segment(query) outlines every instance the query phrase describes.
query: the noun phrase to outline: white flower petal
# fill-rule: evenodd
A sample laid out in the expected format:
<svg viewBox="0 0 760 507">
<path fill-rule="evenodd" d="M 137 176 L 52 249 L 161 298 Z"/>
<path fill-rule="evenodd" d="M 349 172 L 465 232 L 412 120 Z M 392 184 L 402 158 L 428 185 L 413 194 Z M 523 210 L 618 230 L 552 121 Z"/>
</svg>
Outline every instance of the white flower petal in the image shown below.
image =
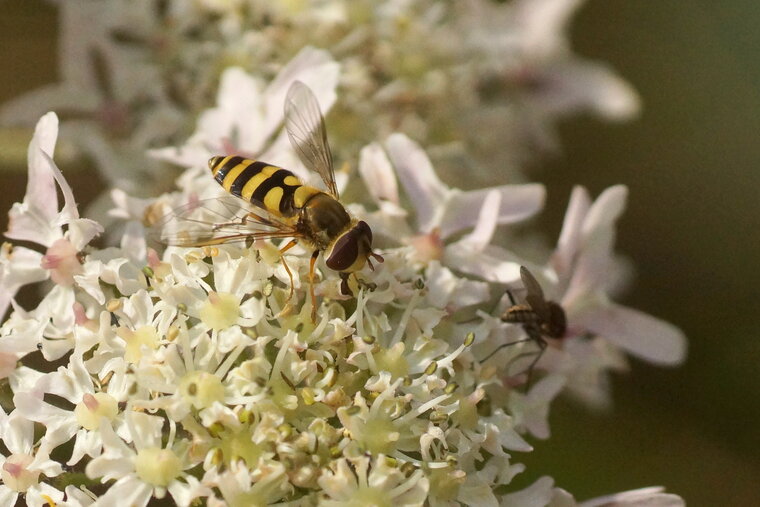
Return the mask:
<svg viewBox="0 0 760 507">
<path fill-rule="evenodd" d="M 104 230 L 103 226 L 93 220 L 81 218 L 70 221 L 68 225 L 68 234 L 69 240 L 76 250 L 82 251 L 86 245 L 88 245 L 91 240 L 102 233 Z"/>
<path fill-rule="evenodd" d="M 444 239 L 457 232 L 470 227 L 476 223 L 483 204 L 489 193 L 495 191 L 499 193 L 501 197 L 496 220 L 499 225 L 521 221 L 532 216 L 542 209 L 545 198 L 545 190 L 542 184 L 525 184 L 523 185 L 506 185 L 467 192 L 453 191 L 441 221 L 441 235 Z"/>
<path fill-rule="evenodd" d="M 59 226 L 69 223 L 75 219 L 79 218 L 79 214 L 71 187 L 67 183 L 63 175 L 49 154 L 44 152 L 40 152 L 43 158 L 47 163 L 61 191 L 64 198 L 64 205 L 59 214 L 55 224 Z"/>
<path fill-rule="evenodd" d="M 129 221 L 126 226 L 121 242 L 121 248 L 129 259 L 134 262 L 145 262 L 147 256 L 146 233 L 144 226 L 140 222 L 134 221 Z"/>
<path fill-rule="evenodd" d="M 551 477 L 542 477 L 523 490 L 503 496 L 499 505 L 502 507 L 518 506 L 523 507 L 545 507 L 551 501 L 553 493 L 554 481 Z"/>
<path fill-rule="evenodd" d="M 656 486 L 654 487 L 649 487 L 623 492 L 596 498 L 582 502 L 579 507 L 682 507 L 686 505 L 683 499 L 676 495 L 665 493 L 663 487 Z"/>
<path fill-rule="evenodd" d="M 307 46 L 300 51 L 279 73 L 265 91 L 266 102 L 265 104 L 266 112 L 263 125 L 259 126 L 267 137 L 279 126 L 283 118 L 283 108 L 287 92 L 291 84 L 298 79 L 309 87 L 316 97 L 323 115 L 327 113 L 335 102 L 337 97 L 335 90 L 340 72 L 340 64 L 334 61 L 327 51 Z"/>
<path fill-rule="evenodd" d="M 399 204 L 399 198 L 397 181 L 391 164 L 385 152 L 378 143 L 372 143 L 362 148 L 360 153 L 359 172 L 364 181 L 366 187 L 377 204 L 386 203 Z"/>
<path fill-rule="evenodd" d="M 491 190 L 486 194 L 481 206 L 475 227 L 472 231 L 463 238 L 462 241 L 470 244 L 474 250 L 481 251 L 489 244 L 493 236 L 497 223 L 501 202 L 501 195 L 496 190 Z M 442 230 L 442 235 L 445 236 Z"/>
<path fill-rule="evenodd" d="M 628 190 L 625 185 L 616 185 L 603 191 L 590 207 L 584 221 L 582 229 L 583 234 L 587 238 L 593 235 L 598 231 L 613 226 L 623 212 L 625 208 L 627 200 Z"/>
<path fill-rule="evenodd" d="M 24 247 L 14 247 L 7 257 L 2 253 L 0 253 L 0 285 L 0 318 L 4 315 L 17 291 L 21 286 L 41 281 L 47 279 L 49 275 L 49 271 L 41 268 L 42 254 Z"/>
<path fill-rule="evenodd" d="M 58 134 L 58 119 L 55 113 L 49 112 L 40 119 L 35 128 L 34 136 L 28 148 L 28 163 L 29 167 L 26 193 L 24 203 L 40 212 L 41 216 L 46 218 L 49 222 L 53 222 L 58 212 L 58 199 L 56 186 L 53 176 L 50 172 L 46 161 L 42 156 L 42 152 L 53 155 Z"/>
<path fill-rule="evenodd" d="M 5 420 L 0 429 L 0 434 L 5 445 L 11 453 L 20 454 L 30 454 L 34 443 L 34 423 L 26 418 L 19 412 L 13 411 Z"/>
<path fill-rule="evenodd" d="M 635 116 L 641 110 L 640 99 L 634 88 L 605 64 L 572 58 L 558 62 L 554 62 L 543 69 L 542 79 L 552 84 L 543 88 L 538 97 L 541 107 L 556 115 L 566 115 L 578 112 L 589 111 L 607 120 L 624 120 Z"/>
<path fill-rule="evenodd" d="M 428 233 L 441 224 L 442 217 L 439 211 L 448 198 L 450 191 L 438 178 L 427 155 L 421 147 L 405 135 L 396 133 L 390 136 L 386 143 L 389 155 L 398 177 L 415 209 L 419 232 Z"/>
<path fill-rule="evenodd" d="M 687 345 L 686 338 L 680 329 L 669 323 L 639 311 L 618 304 L 609 304 L 590 307 L 571 317 L 571 324 L 584 327 L 617 345 L 636 356 L 656 364 L 673 365 L 681 363 L 685 359 Z"/>
<path fill-rule="evenodd" d="M 513 4 L 515 23 L 520 31 L 519 38 L 523 50 L 529 53 L 530 57 L 537 59 L 564 49 L 564 38 L 567 24 L 576 10 L 585 0 L 519 0 Z"/>
<path fill-rule="evenodd" d="M 141 481 L 135 475 L 128 475 L 120 479 L 110 486 L 107 492 L 100 497 L 93 505 L 93 507 L 98 506 L 108 507 L 122 505 L 127 505 L 131 507 L 145 507 L 151 499 L 153 490 L 151 486 Z M 90 466 L 95 460 L 88 464 L 87 469 L 91 468 Z"/>
<path fill-rule="evenodd" d="M 580 247 L 581 237 L 581 232 L 585 218 L 591 205 L 591 200 L 587 190 L 583 187 L 578 185 L 573 188 L 563 222 L 562 228 L 555 252 L 552 257 L 551 263 L 555 271 L 563 278 L 570 275 L 573 260 Z"/>
<path fill-rule="evenodd" d="M 455 267 L 457 271 L 477 276 L 485 280 L 501 284 L 510 284 L 520 280 L 520 266 L 525 263 L 509 251 L 495 246 L 490 245 L 479 251 L 465 241 L 461 240 L 445 247 L 443 260 L 446 265 Z"/>
</svg>

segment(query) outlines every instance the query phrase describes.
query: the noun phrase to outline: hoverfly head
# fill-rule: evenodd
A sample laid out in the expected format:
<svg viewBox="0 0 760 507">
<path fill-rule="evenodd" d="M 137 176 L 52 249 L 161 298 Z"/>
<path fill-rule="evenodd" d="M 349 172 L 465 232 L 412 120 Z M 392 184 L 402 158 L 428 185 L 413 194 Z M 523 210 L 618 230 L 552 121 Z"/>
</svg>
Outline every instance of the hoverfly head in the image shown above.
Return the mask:
<svg viewBox="0 0 760 507">
<path fill-rule="evenodd" d="M 339 235 L 325 253 L 326 263 L 329 268 L 341 272 L 354 272 L 362 269 L 367 262 L 372 270 L 374 267 L 369 258 L 372 257 L 379 262 L 383 262 L 383 257 L 371 251 L 372 243 L 372 231 L 366 222 L 362 221 L 358 221 L 355 225 Z"/>
</svg>

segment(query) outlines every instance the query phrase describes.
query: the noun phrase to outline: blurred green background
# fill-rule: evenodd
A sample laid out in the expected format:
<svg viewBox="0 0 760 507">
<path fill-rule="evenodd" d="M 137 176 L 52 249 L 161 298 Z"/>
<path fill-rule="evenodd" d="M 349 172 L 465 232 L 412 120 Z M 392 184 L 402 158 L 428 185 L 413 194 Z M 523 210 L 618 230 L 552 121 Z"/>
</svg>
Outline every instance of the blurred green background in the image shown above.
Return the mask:
<svg viewBox="0 0 760 507">
<path fill-rule="evenodd" d="M 658 483 L 683 496 L 691 506 L 760 506 L 760 335 L 758 331 L 760 271 L 756 248 L 760 245 L 760 141 L 760 5 L 756 1 L 660 0 L 656 2 L 601 0 L 588 2 L 572 24 L 573 44 L 579 54 L 610 63 L 640 91 L 645 109 L 640 119 L 621 125 L 604 124 L 584 117 L 562 124 L 563 153 L 533 167 L 533 178 L 547 185 L 550 200 L 538 224 L 552 238 L 558 234 L 571 186 L 584 183 L 595 195 L 610 184 L 625 183 L 630 187 L 630 206 L 620 225 L 618 248 L 635 262 L 638 277 L 624 302 L 682 326 L 691 341 L 688 362 L 679 369 L 660 369 L 636 362 L 630 374 L 615 378 L 615 411 L 598 414 L 564 400 L 555 404 L 551 419 L 553 436 L 547 443 L 536 442 L 536 452 L 515 458 L 528 464 L 524 484 L 546 473 L 579 499 Z M 6 0 L 0 4 L 0 102 L 56 79 L 56 9 L 42 0 Z M 23 198 L 26 174 L 0 165 L 0 210 Z M 98 181 L 84 171 L 66 173 L 81 204 L 86 204 L 100 188 Z M 19 132 L 18 148 L 24 153 L 31 133 Z"/>
</svg>

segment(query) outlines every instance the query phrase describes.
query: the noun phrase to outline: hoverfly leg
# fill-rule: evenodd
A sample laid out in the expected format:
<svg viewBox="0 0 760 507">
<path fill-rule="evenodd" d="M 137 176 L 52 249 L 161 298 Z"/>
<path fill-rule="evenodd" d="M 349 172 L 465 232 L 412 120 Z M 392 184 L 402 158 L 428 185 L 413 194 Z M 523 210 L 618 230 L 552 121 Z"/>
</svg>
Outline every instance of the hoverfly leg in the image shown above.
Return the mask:
<svg viewBox="0 0 760 507">
<path fill-rule="evenodd" d="M 341 272 L 339 273 L 341 280 L 340 291 L 342 295 L 349 296 L 353 296 L 353 293 L 349 286 L 348 280 L 350 273 Z"/>
<path fill-rule="evenodd" d="M 298 241 L 294 239 L 287 244 L 282 248 L 279 251 L 281 257 L 281 261 L 289 277 L 290 281 L 290 289 L 289 294 L 285 302 L 285 308 L 283 312 L 289 307 L 292 298 L 294 294 L 294 279 L 291 271 L 287 263 L 283 254 L 288 250 L 297 245 Z"/>
<path fill-rule="evenodd" d="M 506 291 L 506 295 L 507 293 L 509 299 L 512 306 L 516 306 L 517 304 L 517 303 L 513 295 L 511 290 L 507 289 Z"/>
<path fill-rule="evenodd" d="M 316 250 L 311 254 L 309 274 L 310 294 L 311 302 L 312 306 L 311 313 L 311 317 L 312 323 L 316 323 L 316 310 L 317 312 L 316 298 L 314 286 L 315 281 L 314 279 L 315 267 L 316 261 L 318 257 L 320 250 Z"/>
</svg>

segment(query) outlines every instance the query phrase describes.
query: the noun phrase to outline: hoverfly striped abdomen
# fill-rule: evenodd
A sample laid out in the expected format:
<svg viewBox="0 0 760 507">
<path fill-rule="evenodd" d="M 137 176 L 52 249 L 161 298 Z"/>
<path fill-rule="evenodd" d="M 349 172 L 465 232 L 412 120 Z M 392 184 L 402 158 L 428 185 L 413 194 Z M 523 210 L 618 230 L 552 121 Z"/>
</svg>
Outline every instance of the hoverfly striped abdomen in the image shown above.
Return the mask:
<svg viewBox="0 0 760 507">
<path fill-rule="evenodd" d="M 248 159 L 238 156 L 217 156 L 209 159 L 209 166 L 215 179 L 225 190 L 238 197 L 279 217 L 291 218 L 297 215 L 308 199 L 321 191 L 313 187 L 303 185 L 299 178 L 288 170 L 260 161 Z"/>
</svg>

